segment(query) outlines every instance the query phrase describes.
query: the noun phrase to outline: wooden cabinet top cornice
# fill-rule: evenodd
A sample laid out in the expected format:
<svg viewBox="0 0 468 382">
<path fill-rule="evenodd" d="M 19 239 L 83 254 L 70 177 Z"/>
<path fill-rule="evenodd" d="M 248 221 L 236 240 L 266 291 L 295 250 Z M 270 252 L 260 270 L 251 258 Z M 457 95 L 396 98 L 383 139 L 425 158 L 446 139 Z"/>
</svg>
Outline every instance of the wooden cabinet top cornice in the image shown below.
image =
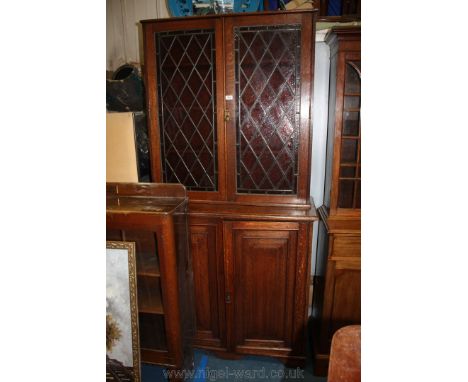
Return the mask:
<svg viewBox="0 0 468 382">
<path fill-rule="evenodd" d="M 237 13 L 212 14 L 200 16 L 176 17 L 157 19 L 148 19 L 139 21 L 143 24 L 152 23 L 163 23 L 169 21 L 179 21 L 198 20 L 218 18 L 226 18 L 251 17 L 269 15 L 274 15 L 279 16 L 291 14 L 310 14 L 314 13 L 318 14 L 318 9 L 310 9 L 306 10 L 301 10 L 279 11 L 249 12 Z"/>
</svg>

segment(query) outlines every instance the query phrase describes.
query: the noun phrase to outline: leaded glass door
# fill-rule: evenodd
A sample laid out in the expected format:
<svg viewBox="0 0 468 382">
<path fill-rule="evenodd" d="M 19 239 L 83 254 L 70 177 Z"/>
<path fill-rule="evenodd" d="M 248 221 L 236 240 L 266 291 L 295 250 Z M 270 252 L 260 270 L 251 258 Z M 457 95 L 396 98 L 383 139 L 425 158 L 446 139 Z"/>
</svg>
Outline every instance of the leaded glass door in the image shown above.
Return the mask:
<svg viewBox="0 0 468 382">
<path fill-rule="evenodd" d="M 222 23 L 216 19 L 187 20 L 179 23 L 159 22 L 155 23 L 145 29 L 147 73 L 149 110 L 156 110 L 155 114 L 150 114 L 150 135 L 152 142 L 152 167 L 153 181 L 183 184 L 192 195 L 197 194 L 196 199 L 220 199 L 224 192 L 224 164 L 219 162 L 224 157 L 223 149 L 220 145 L 224 138 L 223 117 L 218 115 L 218 103 L 223 91 L 223 74 L 222 65 L 219 61 L 222 56 Z"/>
<path fill-rule="evenodd" d="M 309 106 L 310 92 L 312 83 L 310 58 L 312 29 L 311 15 L 285 14 L 277 16 L 266 16 L 246 19 L 238 18 L 225 19 L 226 56 L 226 86 L 225 107 L 228 150 L 228 182 L 228 194 L 231 199 L 239 201 L 259 201 L 304 202 L 307 194 L 306 174 L 309 170 L 310 111 Z"/>
</svg>

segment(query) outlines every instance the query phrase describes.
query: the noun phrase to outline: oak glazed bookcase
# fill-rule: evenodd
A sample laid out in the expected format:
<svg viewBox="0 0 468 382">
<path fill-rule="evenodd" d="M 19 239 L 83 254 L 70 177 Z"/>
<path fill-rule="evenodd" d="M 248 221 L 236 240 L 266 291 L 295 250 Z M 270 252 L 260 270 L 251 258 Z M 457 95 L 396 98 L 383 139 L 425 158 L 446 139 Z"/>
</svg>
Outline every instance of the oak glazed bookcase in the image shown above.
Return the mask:
<svg viewBox="0 0 468 382">
<path fill-rule="evenodd" d="M 137 290 L 138 322 L 140 341 L 140 357 L 142 363 L 163 365 L 169 369 L 190 369 L 193 365 L 193 353 L 192 340 L 195 328 L 192 263 L 188 248 L 187 209 L 186 189 L 179 184 L 131 183 L 107 183 L 106 198 L 106 240 L 135 242 Z"/>
<path fill-rule="evenodd" d="M 360 324 L 361 295 L 361 137 L 360 107 L 361 103 L 361 60 L 360 27 L 341 27 L 332 27 L 325 40 L 330 47 L 330 87 L 324 203 L 318 210 L 320 216 L 316 270 L 321 269 L 321 276 L 314 277 L 313 326 L 312 334 L 314 341 L 315 374 L 322 375 L 327 374 L 331 341 L 334 333 L 343 326 Z"/>
<path fill-rule="evenodd" d="M 232 14 L 142 21 L 144 38 L 145 74 L 151 156 L 152 178 L 154 182 L 181 183 L 188 189 L 190 247 L 193 260 L 196 323 L 195 346 L 215 351 L 219 356 L 234 357 L 241 354 L 273 355 L 290 365 L 304 365 L 312 230 L 312 224 L 318 217 L 310 197 L 311 117 L 315 24 L 315 11 L 293 11 Z"/>
</svg>

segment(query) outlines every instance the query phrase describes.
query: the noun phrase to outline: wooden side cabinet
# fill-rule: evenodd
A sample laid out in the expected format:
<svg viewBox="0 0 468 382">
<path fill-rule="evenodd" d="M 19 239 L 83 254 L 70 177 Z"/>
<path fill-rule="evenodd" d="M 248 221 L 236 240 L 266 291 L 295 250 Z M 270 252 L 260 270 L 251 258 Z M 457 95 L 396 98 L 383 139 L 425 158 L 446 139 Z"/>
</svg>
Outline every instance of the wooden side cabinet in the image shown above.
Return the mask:
<svg viewBox="0 0 468 382">
<path fill-rule="evenodd" d="M 329 353 L 333 334 L 343 326 L 360 323 L 361 274 L 360 270 L 361 228 L 361 134 L 360 111 L 361 98 L 360 27 L 334 27 L 327 36 L 326 41 L 330 46 L 330 92 L 324 203 L 318 210 L 320 216 L 316 272 L 314 279 L 313 322 L 313 347 L 315 362 L 315 374 L 325 375 L 328 369 Z"/>
<path fill-rule="evenodd" d="M 188 243 L 187 202 L 186 191 L 182 185 L 131 183 L 107 183 L 107 199 L 106 218 L 107 240 L 134 242 L 136 247 L 137 291 L 141 362 L 161 365 L 171 369 L 191 368 L 193 364 L 193 354 L 192 341 L 195 330 L 192 265 Z"/>
</svg>

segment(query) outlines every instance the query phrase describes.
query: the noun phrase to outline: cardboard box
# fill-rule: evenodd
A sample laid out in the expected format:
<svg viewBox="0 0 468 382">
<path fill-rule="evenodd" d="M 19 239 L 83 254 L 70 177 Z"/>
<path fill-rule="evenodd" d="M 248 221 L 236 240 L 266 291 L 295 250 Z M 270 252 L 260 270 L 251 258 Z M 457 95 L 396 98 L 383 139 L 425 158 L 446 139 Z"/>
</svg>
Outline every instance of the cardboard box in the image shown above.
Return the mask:
<svg viewBox="0 0 468 382">
<path fill-rule="evenodd" d="M 137 160 L 133 113 L 131 112 L 108 112 L 106 115 L 106 182 L 138 182 L 138 175 Z"/>
</svg>

